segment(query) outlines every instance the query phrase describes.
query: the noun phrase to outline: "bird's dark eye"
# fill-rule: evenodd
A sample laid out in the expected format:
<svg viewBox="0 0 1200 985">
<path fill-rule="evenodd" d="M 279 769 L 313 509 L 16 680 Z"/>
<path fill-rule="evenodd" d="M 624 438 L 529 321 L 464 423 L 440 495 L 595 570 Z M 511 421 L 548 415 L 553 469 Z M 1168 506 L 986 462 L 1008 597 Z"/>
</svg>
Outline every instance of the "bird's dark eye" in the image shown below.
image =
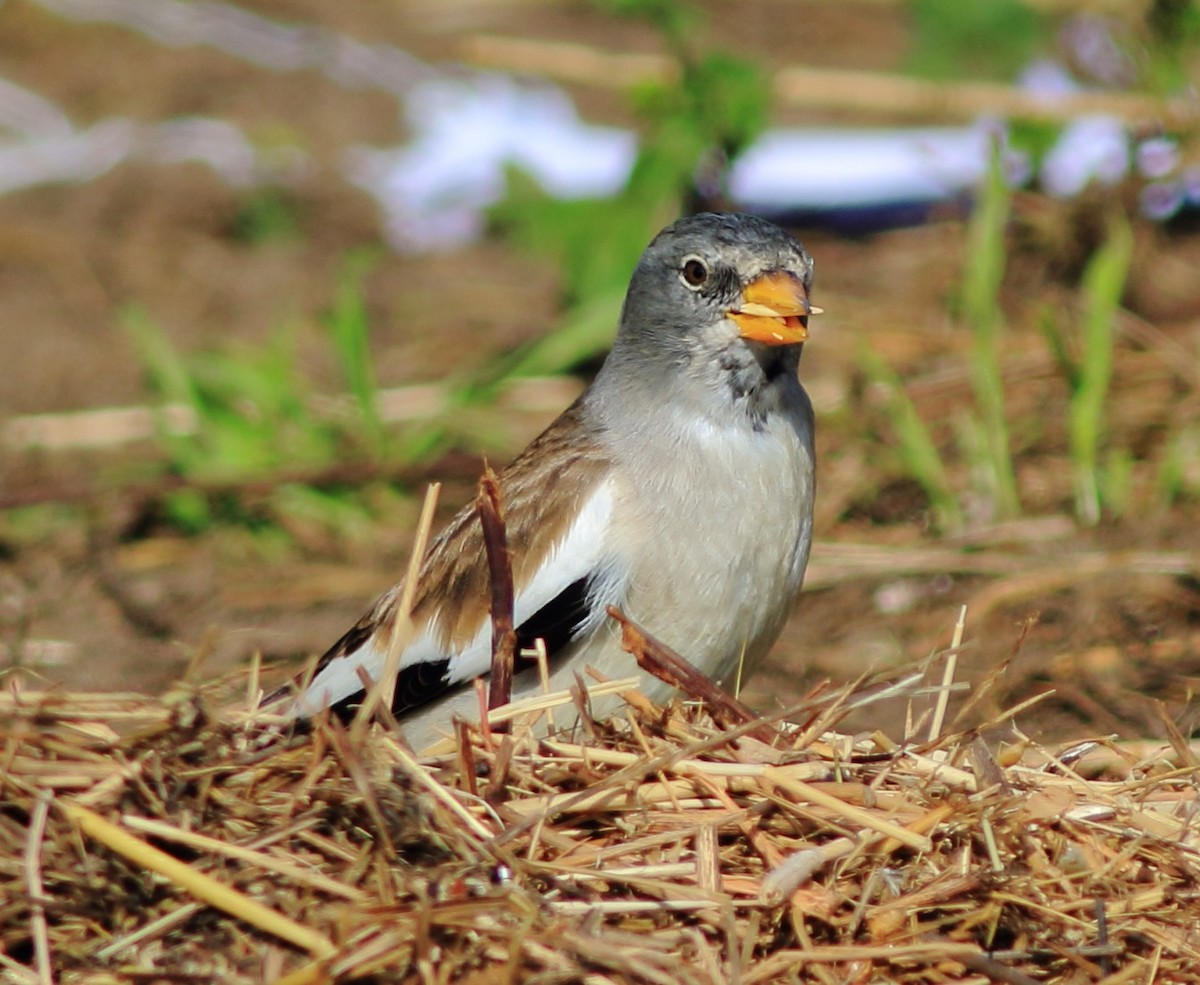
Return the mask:
<svg viewBox="0 0 1200 985">
<path fill-rule="evenodd" d="M 696 257 L 688 257 L 681 268 L 681 277 L 686 286 L 693 289 L 697 289 L 705 283 L 709 274 L 706 264 L 700 259 Z"/>
</svg>

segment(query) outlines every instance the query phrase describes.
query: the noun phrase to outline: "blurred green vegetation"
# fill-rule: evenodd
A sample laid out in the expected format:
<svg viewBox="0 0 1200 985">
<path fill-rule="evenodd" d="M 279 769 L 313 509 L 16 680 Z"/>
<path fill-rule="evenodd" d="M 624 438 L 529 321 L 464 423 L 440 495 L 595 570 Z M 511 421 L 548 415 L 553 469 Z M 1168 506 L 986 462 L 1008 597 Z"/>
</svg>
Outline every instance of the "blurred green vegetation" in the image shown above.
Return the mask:
<svg viewBox="0 0 1200 985">
<path fill-rule="evenodd" d="M 916 406 L 907 393 L 900 375 L 872 350 L 867 343 L 859 347 L 858 358 L 868 379 L 884 393 L 885 407 L 896 441 L 895 450 L 903 471 L 917 483 L 927 496 L 932 510 L 934 527 L 941 531 L 959 531 L 963 525 L 963 514 L 956 492 L 951 483 L 932 430 L 921 417 Z"/>
<path fill-rule="evenodd" d="M 973 472 L 981 479 L 995 519 L 1011 519 L 1021 512 L 1004 403 L 1004 383 L 1001 375 L 1004 323 L 1000 300 L 1006 265 L 1006 231 L 1011 214 L 1011 193 L 1003 173 L 1000 148 L 995 145 L 967 227 L 966 257 L 960 294 L 961 316 L 971 334 L 970 375 L 976 414 L 966 416 L 961 423 L 968 433 L 964 443 L 974 458 Z"/>
<path fill-rule="evenodd" d="M 234 240 L 250 246 L 257 246 L 272 242 L 296 240 L 299 236 L 299 222 L 294 205 L 285 193 L 275 186 L 268 185 L 248 192 L 244 195 L 232 223 L 230 234 Z"/>
<path fill-rule="evenodd" d="M 995 154 L 966 231 L 962 281 L 951 306 L 970 335 L 968 367 L 974 406 L 956 418 L 957 448 L 941 448 L 905 391 L 900 376 L 873 354 L 862 353 L 866 377 L 882 388 L 903 473 L 918 483 L 930 501 L 935 526 L 946 533 L 960 530 L 964 521 L 963 499 L 969 496 L 976 505 L 975 512 L 995 520 L 1013 519 L 1022 513 L 1001 368 L 1008 337 L 1000 296 L 1007 261 L 1006 232 L 1011 222 L 1011 195 L 1000 174 L 999 157 Z M 1070 463 L 1074 474 L 1076 518 L 1085 525 L 1097 524 L 1103 507 L 1115 516 L 1124 511 L 1129 495 L 1133 460 L 1129 450 L 1113 444 L 1105 429 L 1105 412 L 1113 369 L 1115 328 L 1132 258 L 1132 232 L 1128 221 L 1115 207 L 1109 219 L 1107 236 L 1090 257 L 1077 286 L 1079 315 L 1065 315 L 1047 305 L 1041 313 L 1041 328 L 1070 393 L 1066 425 Z M 950 485 L 946 460 L 952 456 L 966 462 L 973 487 L 956 490 Z"/>
<path fill-rule="evenodd" d="M 545 194 L 534 182 L 517 173 L 511 175 L 509 195 L 490 213 L 494 227 L 516 244 L 552 258 L 563 273 L 565 312 L 561 325 L 549 335 L 518 352 L 500 368 L 501 375 L 527 375 L 563 372 L 603 352 L 610 342 L 630 273 L 647 242 L 661 227 L 687 211 L 699 171 L 715 154 L 715 174 L 750 144 L 767 124 L 769 85 L 760 66 L 720 52 L 700 51 L 695 39 L 700 20 L 696 10 L 675 0 L 599 0 L 598 6 L 624 16 L 638 18 L 654 26 L 679 69 L 678 81 L 642 85 L 631 95 L 639 120 L 639 150 L 627 185 L 615 199 L 562 201 Z"/>
<path fill-rule="evenodd" d="M 164 416 L 159 434 L 173 473 L 194 481 L 282 476 L 355 458 L 398 465 L 426 458 L 457 443 L 468 429 L 486 445 L 481 413 L 515 377 L 566 373 L 598 357 L 610 342 L 630 272 L 646 242 L 663 224 L 690 210 L 701 197 L 721 200 L 720 175 L 767 125 L 770 87 L 761 66 L 700 45 L 701 13 L 682 0 L 594 0 L 604 11 L 650 24 L 679 68 L 675 81 L 641 86 L 630 95 L 640 123 L 638 155 L 625 189 L 613 199 L 564 201 L 552 198 L 520 171 L 509 175 L 509 194 L 489 214 L 493 232 L 550 260 L 561 271 L 563 316 L 555 330 L 476 371 L 458 373 L 445 381 L 446 409 L 431 420 L 397 430 L 380 420 L 363 282 L 376 258 L 368 252 L 347 256 L 334 289 L 325 327 L 349 397 L 332 413 L 313 410 L 321 402 L 296 366 L 290 332 L 279 330 L 265 347 L 181 356 L 141 310 L 131 310 L 126 320 L 159 400 L 188 408 L 196 428 L 180 434 Z M 888 417 L 881 457 L 924 491 L 936 529 L 957 532 L 971 518 L 1008 519 L 1022 512 L 1013 440 L 1001 367 L 1010 335 L 1000 297 L 1007 276 L 1014 203 L 997 146 L 966 227 L 961 281 L 947 304 L 953 320 L 970 334 L 967 365 L 972 400 L 952 421 L 924 422 L 897 372 L 866 347 L 860 359 L 864 374 L 884 396 Z M 1134 465 L 1129 449 L 1113 446 L 1104 415 L 1113 371 L 1114 328 L 1132 259 L 1132 233 L 1120 202 L 1113 202 L 1106 237 L 1091 254 L 1074 290 L 1079 309 L 1046 309 L 1040 323 L 1068 392 L 1067 429 L 1077 519 L 1086 525 L 1127 508 Z M 1052 38 L 1053 20 L 1018 0 L 910 0 L 912 34 L 909 67 L 921 75 L 950 79 L 986 74 L 1007 78 Z M 1183 50 L 1200 36 L 1197 3 L 1158 0 L 1150 5 L 1147 33 L 1158 41 L 1144 60 L 1147 74 L 1161 80 L 1185 61 Z M 330 527 L 349 531 L 362 520 L 345 492 L 284 483 L 272 508 L 306 522 L 323 517 Z M 232 234 L 251 245 L 295 235 L 294 215 L 284 196 L 267 190 L 247 197 Z M 193 489 L 172 493 L 168 514 L 183 529 L 200 530 L 216 516 L 244 521 L 235 503 L 215 508 L 211 496 Z M 1173 437 L 1158 481 L 1164 497 L 1181 496 L 1190 486 L 1189 456 L 1199 440 L 1192 432 Z M 1058 127 L 1018 120 L 1012 123 L 1013 141 L 1040 157 L 1057 136 Z"/>
<path fill-rule="evenodd" d="M 1195 0 L 1154 0 L 1148 7 L 1146 17 L 1148 41 L 1140 50 L 1143 81 L 1150 89 L 1161 93 L 1172 94 L 1192 88 L 1196 82 L 1191 69 L 1200 40 L 1200 4 Z"/>
<path fill-rule="evenodd" d="M 1113 370 L 1115 323 L 1132 258 L 1133 240 L 1129 225 L 1124 217 L 1111 216 L 1106 241 L 1093 253 L 1083 275 L 1080 287 L 1084 310 L 1077 341 L 1066 338 L 1066 332 L 1049 310 L 1043 318 L 1044 332 L 1070 390 L 1068 426 L 1069 446 L 1075 477 L 1076 514 L 1081 521 L 1092 526 L 1099 521 L 1102 503 L 1119 515 L 1126 499 L 1131 458 L 1126 450 L 1109 447 L 1107 464 L 1101 462 L 1105 433 L 1105 409 Z"/>
<path fill-rule="evenodd" d="M 1017 0 L 908 0 L 912 29 L 907 65 L 911 74 L 943 80 L 983 77 L 1007 81 L 1034 56 L 1047 39 L 1051 22 L 1027 3 Z"/>
<path fill-rule="evenodd" d="M 355 255 L 345 263 L 327 322 L 328 334 L 353 403 L 342 413 L 317 413 L 318 397 L 297 366 L 293 331 L 278 328 L 265 346 L 234 345 L 225 350 L 182 354 L 141 307 L 129 307 L 123 319 L 157 400 L 157 431 L 170 472 L 196 484 L 167 493 L 163 508 L 168 519 L 185 532 L 200 532 L 216 519 L 252 522 L 256 519 L 226 488 L 217 498 L 204 491 L 205 487 L 318 471 L 346 458 L 377 457 L 386 451 L 385 433 L 377 412 L 376 387 L 368 347 L 369 328 L 362 296 L 362 282 L 371 258 Z M 311 513 L 316 502 L 324 502 L 331 522 L 345 523 L 343 506 L 315 492 L 305 497 L 284 484 L 273 505 L 284 511 L 300 503 Z"/>
<path fill-rule="evenodd" d="M 322 468 L 348 456 L 400 463 L 424 459 L 454 444 L 466 421 L 478 421 L 478 409 L 493 403 L 500 388 L 516 377 L 563 373 L 601 354 L 609 344 L 631 270 L 647 241 L 661 227 L 685 211 L 703 165 L 716 175 L 764 129 L 768 114 L 766 76 L 753 62 L 701 49 L 696 39 L 702 22 L 695 8 L 677 0 L 598 0 L 599 6 L 616 15 L 639 19 L 653 27 L 679 67 L 678 81 L 641 86 L 631 96 L 641 124 L 639 151 L 626 187 L 615 199 L 560 201 L 547 195 L 530 179 L 515 170 L 509 177 L 509 194 L 490 214 L 493 228 L 518 246 L 550 257 L 562 271 L 564 313 L 557 329 L 482 370 L 446 380 L 446 410 L 434 419 L 390 434 L 378 415 L 377 385 L 368 347 L 369 327 L 361 283 L 374 261 L 368 253 L 347 257 L 337 283 L 326 325 L 353 406 L 336 415 L 314 413 L 315 395 L 297 368 L 290 333 L 278 330 L 268 346 L 182 356 L 142 311 L 132 308 L 125 319 L 156 396 L 165 404 L 186 407 L 196 427 L 181 434 L 162 416 L 158 433 L 173 473 L 196 481 L 245 479 Z M 287 200 L 274 190 L 248 195 L 235 223 L 232 235 L 253 246 L 294 235 L 295 219 Z M 200 530 L 215 518 L 212 498 L 193 488 L 172 493 L 166 506 L 169 518 L 185 530 Z M 293 509 L 338 514 L 337 497 L 303 496 L 294 490 L 281 502 Z M 219 515 L 245 521 L 228 503 Z"/>
<path fill-rule="evenodd" d="M 291 333 L 278 330 L 268 344 L 260 349 L 240 344 L 224 351 L 181 354 L 141 308 L 130 308 L 124 321 L 145 367 L 152 390 L 164 404 L 186 409 L 194 426 L 178 428 L 165 411 L 160 412 L 158 431 L 173 472 L 201 479 L 223 480 L 261 477 L 283 469 L 319 465 L 333 460 L 338 450 L 338 433 L 314 417 L 310 409 L 311 395 L 296 368 Z"/>
<path fill-rule="evenodd" d="M 356 435 L 375 459 L 385 457 L 388 451 L 386 434 L 378 409 L 378 388 L 369 348 L 370 328 L 362 282 L 377 261 L 377 255 L 372 251 L 355 253 L 348 257 L 339 276 L 333 305 L 325 320 L 342 373 L 355 404 L 356 416 Z"/>
</svg>

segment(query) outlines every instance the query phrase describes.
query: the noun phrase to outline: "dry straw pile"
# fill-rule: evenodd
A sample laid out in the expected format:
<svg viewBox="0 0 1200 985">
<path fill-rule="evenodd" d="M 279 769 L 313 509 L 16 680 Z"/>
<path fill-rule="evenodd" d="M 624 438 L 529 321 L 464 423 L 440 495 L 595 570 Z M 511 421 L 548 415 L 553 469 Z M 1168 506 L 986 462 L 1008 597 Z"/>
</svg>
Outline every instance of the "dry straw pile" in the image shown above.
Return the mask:
<svg viewBox="0 0 1200 985">
<path fill-rule="evenodd" d="M 183 687 L 169 698 L 25 691 L 13 681 L 0 701 L 0 977 L 4 982 L 533 982 L 644 983 L 889 982 L 1200 982 L 1200 867 L 1196 761 L 1182 738 L 1152 751 L 1086 742 L 1053 755 L 1029 743 L 998 753 L 990 730 L 945 728 L 946 681 L 921 697 L 916 674 L 821 691 L 781 723 L 759 720 L 731 726 L 730 709 L 710 704 L 659 709 L 632 691 L 627 712 L 550 739 L 535 739 L 527 723 L 545 711 L 515 716 L 508 733 L 463 728 L 441 749 L 417 759 L 390 722 L 318 723 L 310 735 L 281 735 L 260 718 L 217 711 L 229 693 Z M 906 739 L 835 731 L 851 707 L 896 700 L 933 706 Z M 561 724 L 587 705 L 579 692 L 546 701 Z"/>
</svg>

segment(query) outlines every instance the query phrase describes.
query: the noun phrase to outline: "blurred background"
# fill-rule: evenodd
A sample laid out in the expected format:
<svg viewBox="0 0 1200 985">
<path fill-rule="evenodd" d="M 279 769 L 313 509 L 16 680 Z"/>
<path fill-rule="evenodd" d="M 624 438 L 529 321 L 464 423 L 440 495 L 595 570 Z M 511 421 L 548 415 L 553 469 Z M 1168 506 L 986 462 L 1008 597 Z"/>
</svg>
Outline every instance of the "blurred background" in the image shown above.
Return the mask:
<svg viewBox="0 0 1200 985">
<path fill-rule="evenodd" d="M 505 462 L 579 392 L 604 355 L 633 262 L 656 229 L 682 213 L 708 207 L 753 210 L 791 227 L 816 257 L 818 318 L 801 369 L 819 416 L 818 536 L 804 596 L 770 662 L 745 695 L 763 711 L 791 703 L 819 684 L 924 659 L 946 647 L 962 605 L 968 606 L 961 676 L 996 679 L 971 714 L 980 721 L 1052 688 L 1016 721 L 1036 735 L 1189 733 L 1198 723 L 1189 701 L 1200 675 L 1200 6 L 1193 0 L 834 0 L 401 0 L 368 2 L 116 0 L 8 0 L 0 4 L 0 676 L 71 688 L 155 690 L 245 667 L 253 653 L 289 666 L 325 649 L 402 571 L 424 484 L 443 479 L 442 516 L 471 498 L 482 461 Z"/>
</svg>

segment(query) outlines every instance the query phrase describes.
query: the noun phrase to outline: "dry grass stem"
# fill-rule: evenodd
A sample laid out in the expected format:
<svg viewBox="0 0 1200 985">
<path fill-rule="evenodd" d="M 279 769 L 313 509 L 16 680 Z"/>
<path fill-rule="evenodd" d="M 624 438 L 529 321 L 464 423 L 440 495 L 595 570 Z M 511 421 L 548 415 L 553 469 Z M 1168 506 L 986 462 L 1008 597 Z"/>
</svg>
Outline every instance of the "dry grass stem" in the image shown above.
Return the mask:
<svg viewBox="0 0 1200 985">
<path fill-rule="evenodd" d="M 831 110 L 866 112 L 894 117 L 975 118 L 982 115 L 1056 121 L 1071 120 L 1079 116 L 1100 113 L 1132 121 L 1164 118 L 1183 127 L 1195 121 L 1197 108 L 1185 98 L 1167 99 L 1132 93 L 1105 91 L 1078 91 L 1047 100 L 1041 94 L 998 83 L 958 80 L 949 84 L 878 72 L 793 66 L 780 69 L 773 78 L 774 93 L 783 105 Z M 607 51 L 583 43 L 485 35 L 468 36 L 462 46 L 464 60 L 483 67 L 548 76 L 562 82 L 607 88 L 631 88 L 676 77 L 679 66 L 667 55 Z"/>
<path fill-rule="evenodd" d="M 366 697 L 356 713 L 353 729 L 355 743 L 378 707 L 391 710 L 401 655 L 411 636 L 412 629 L 410 617 L 421 565 L 425 556 L 440 488 L 440 483 L 433 483 L 427 488 L 404 581 L 404 586 L 394 614 L 387 654 L 383 670 L 378 681 L 368 689 Z"/>
</svg>

